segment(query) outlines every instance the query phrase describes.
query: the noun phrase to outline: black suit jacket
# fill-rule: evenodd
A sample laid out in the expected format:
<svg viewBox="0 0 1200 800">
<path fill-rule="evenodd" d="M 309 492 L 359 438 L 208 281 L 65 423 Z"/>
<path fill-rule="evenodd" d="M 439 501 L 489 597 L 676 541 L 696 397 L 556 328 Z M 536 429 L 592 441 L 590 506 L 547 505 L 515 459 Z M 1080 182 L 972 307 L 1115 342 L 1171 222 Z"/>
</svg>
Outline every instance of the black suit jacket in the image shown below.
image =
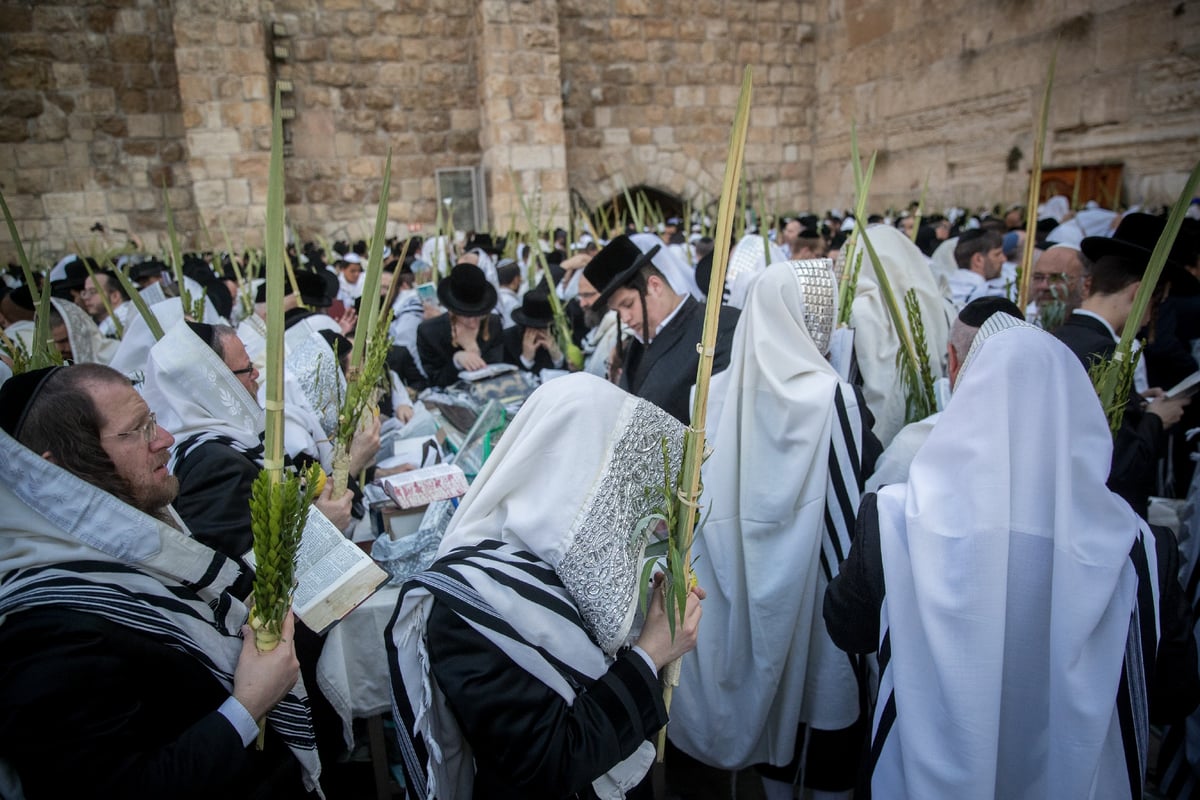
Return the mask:
<svg viewBox="0 0 1200 800">
<path fill-rule="evenodd" d="M 55 608 L 42 608 L 12 613 L 0 628 L 0 752 L 18 769 L 27 797 L 152 798 L 302 797 L 298 764 L 269 728 L 264 752 L 243 746 L 239 735 L 217 709 L 229 694 L 205 667 L 192 656 L 139 631 L 84 612 Z"/>
<path fill-rule="evenodd" d="M 646 346 L 634 340 L 629 343 L 620 384 L 622 388 L 661 407 L 686 424 L 690 419 L 689 394 L 695 380 L 699 357 L 696 347 L 702 336 L 705 307 L 689 295 L 679 310 L 662 331 Z M 720 314 L 713 368 L 714 374 L 724 370 L 729 364 L 733 335 L 740 312 L 735 307 L 723 306 Z"/>
<path fill-rule="evenodd" d="M 417 352 L 430 387 L 443 388 L 458 382 L 459 367 L 454 364 L 453 357 L 461 348 L 453 346 L 450 318 L 448 313 L 421 323 L 417 329 Z M 485 328 L 481 323 L 477 340 L 481 356 L 486 363 L 491 364 L 506 362 L 502 322 L 496 314 L 489 314 L 486 321 L 488 334 L 488 340 L 482 339 Z"/>
<path fill-rule="evenodd" d="M 1131 391 L 1120 429 L 1114 443 L 1108 486 L 1128 502 L 1143 519 L 1147 516 L 1149 497 L 1155 489 L 1156 464 L 1165 446 L 1165 437 L 1160 417 L 1145 411 L 1145 401 L 1135 391 Z M 1101 322 L 1090 316 L 1074 313 L 1053 333 L 1072 350 L 1088 369 L 1096 359 L 1111 357 L 1117 345 L 1108 330 Z"/>
</svg>

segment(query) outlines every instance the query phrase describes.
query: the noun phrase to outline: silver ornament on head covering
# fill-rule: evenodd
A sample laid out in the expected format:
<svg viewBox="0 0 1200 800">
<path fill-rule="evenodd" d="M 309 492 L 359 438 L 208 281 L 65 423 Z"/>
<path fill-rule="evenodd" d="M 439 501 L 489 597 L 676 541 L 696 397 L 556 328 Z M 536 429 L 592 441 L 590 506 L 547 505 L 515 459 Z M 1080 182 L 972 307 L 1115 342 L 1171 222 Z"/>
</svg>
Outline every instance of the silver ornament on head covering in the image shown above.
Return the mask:
<svg viewBox="0 0 1200 800">
<path fill-rule="evenodd" d="M 788 262 L 800 283 L 804 299 L 804 321 L 809 333 L 818 349 L 823 355 L 828 353 L 837 313 L 837 283 L 834 278 L 832 260 L 825 258 L 820 259 L 796 260 Z"/>
<path fill-rule="evenodd" d="M 572 525 L 572 542 L 555 570 L 580 611 L 581 617 L 602 650 L 611 655 L 626 643 L 636 604 L 643 555 L 651 530 L 639 522 L 654 511 L 657 501 L 648 488 L 663 484 L 665 468 L 671 476 L 677 475 L 682 461 L 683 426 L 653 403 L 631 397 L 626 401 L 614 430 L 614 437 L 602 471 Z"/>
</svg>

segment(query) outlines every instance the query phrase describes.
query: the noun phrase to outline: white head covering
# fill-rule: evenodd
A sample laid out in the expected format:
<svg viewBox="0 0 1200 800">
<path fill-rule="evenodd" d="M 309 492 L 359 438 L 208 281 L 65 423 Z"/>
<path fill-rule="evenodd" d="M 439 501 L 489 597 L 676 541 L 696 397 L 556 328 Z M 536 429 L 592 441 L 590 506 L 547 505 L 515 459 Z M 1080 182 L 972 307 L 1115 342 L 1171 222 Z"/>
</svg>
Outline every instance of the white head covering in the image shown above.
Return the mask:
<svg viewBox="0 0 1200 800">
<path fill-rule="evenodd" d="M 744 305 L 752 283 L 769 264 L 789 260 L 789 254 L 776 244 L 769 242 L 765 249 L 762 236 L 758 234 L 746 234 L 737 244 L 731 253 L 725 281 L 727 289 L 727 304 L 739 308 Z M 767 248 L 770 252 L 770 258 L 768 263 Z"/>
<path fill-rule="evenodd" d="M 628 237 L 644 254 L 659 245 L 659 251 L 652 257 L 651 262 L 667 279 L 673 291 L 681 295 L 689 295 L 698 300 L 703 301 L 705 296 L 700 290 L 695 279 L 695 271 L 676 251 L 665 245 L 660 237 L 651 233 L 635 233 Z"/>
<path fill-rule="evenodd" d="M 836 569 L 840 556 L 828 554 L 822 566 L 822 548 L 828 548 L 827 513 L 840 531 L 838 548 L 847 548 L 859 491 L 858 477 L 849 462 L 861 463 L 861 418 L 852 388 L 842 383 L 809 332 L 823 328 L 826 336 L 836 319 L 836 284 L 827 260 L 781 262 L 767 267 L 752 288 L 734 338 L 727 388 L 710 458 L 704 468 L 706 519 L 695 543 L 695 572 L 706 592 L 703 633 L 694 651 L 686 655 L 672 710 L 671 738 L 683 751 L 709 764 L 733 770 L 754 763 L 786 764 L 793 759 L 799 721 L 827 730 L 850 726 L 859 716 L 859 698 L 848 658 L 834 647 L 825 631 L 821 609 L 828 568 Z M 832 481 L 847 494 L 844 508 L 833 495 Z M 835 406 L 839 391 L 845 409 L 840 418 Z M 837 470 L 831 470 L 831 446 L 835 451 Z"/>
<path fill-rule="evenodd" d="M 299 345 L 288 352 L 286 358 L 286 368 L 302 391 L 304 401 L 319 421 L 321 429 L 327 437 L 332 437 L 336 430 L 341 401 L 346 392 L 346 382 L 330 345 L 320 333 L 313 332 Z"/>
<path fill-rule="evenodd" d="M 75 304 L 52 296 L 50 301 L 54 309 L 62 317 L 67 333 L 72 353 L 71 363 L 94 363 L 107 364 L 117 350 L 119 343 L 115 340 L 104 339 L 97 326 L 88 314 Z M 5 332 L 12 338 L 19 340 L 24 347 L 31 348 L 36 332 L 36 324 L 32 321 L 20 321 L 9 326 Z"/>
<path fill-rule="evenodd" d="M 1063 195 L 1054 195 L 1038 206 L 1037 211 L 1037 219 L 1053 218 L 1057 223 L 1062 220 L 1070 211 L 1070 204 L 1068 198 Z"/>
<path fill-rule="evenodd" d="M 146 400 L 158 417 L 159 423 L 177 439 L 172 449 L 172 470 L 180 451 L 198 436 L 203 440 L 224 436 L 244 451 L 254 450 L 260 445 L 266 414 L 221 358 L 184 323 L 176 323 L 150 350 L 146 373 Z M 161 403 L 156 407 L 150 400 Z"/>
<path fill-rule="evenodd" d="M 876 280 L 869 256 L 865 255 L 854 298 L 851 323 L 855 330 L 855 347 L 864 397 L 876 420 L 873 431 L 885 447 L 905 422 L 905 396 L 901 390 L 896 358 L 900 341 Z M 914 288 L 922 315 L 928 349 L 928 358 L 935 379 L 942 376 L 942 361 L 948 342 L 950 319 L 925 257 L 904 233 L 890 226 L 874 225 L 866 229 L 902 311 L 906 292 Z"/>
<path fill-rule="evenodd" d="M 641 549 L 618 545 L 613 532 L 631 532 L 652 506 L 643 489 L 660 485 L 663 478 L 662 440 L 664 436 L 677 464 L 682 445 L 682 425 L 653 404 L 633 396 L 592 375 L 582 374 L 552 381 L 531 395 L 476 479 L 451 522 L 438 554 L 488 538 L 510 543 L 536 555 L 556 570 L 601 648 L 610 655 L 626 643 L 634 614 Z M 570 447 L 560 447 L 564 430 L 570 432 Z M 546 502 L 546 490 L 552 484 L 554 502 Z"/>
<path fill-rule="evenodd" d="M 1052 336 L 1005 314 L 995 314 L 981 327 L 958 378 L 954 395 L 912 464 L 908 483 L 885 486 L 878 494 L 880 541 L 886 587 L 880 627 L 892 653 L 881 677 L 876 727 L 889 704 L 895 709 L 895 720 L 883 743 L 872 782 L 890 797 L 1021 798 L 1076 798 L 1129 796 L 1115 706 L 1135 599 L 1136 577 L 1128 555 L 1142 524 L 1128 505 L 1106 487 L 1113 441 L 1093 387 L 1077 358 Z"/>
<path fill-rule="evenodd" d="M 521 667 L 571 703 L 577 694 L 544 654 L 595 680 L 601 676 L 629 637 L 637 601 L 641 558 L 647 535 L 638 525 L 655 503 L 646 490 L 663 483 L 665 442 L 672 475 L 680 468 L 683 426 L 663 410 L 587 373 L 576 373 L 544 384 L 528 399 L 463 500 L 439 548 L 439 563 L 458 549 L 489 543 L 502 545 L 490 563 L 506 573 L 502 582 L 466 565 L 461 578 L 486 606 L 516 631 L 516 638 L 478 623 L 472 625 Z M 431 673 L 423 635 L 433 599 L 426 586 L 407 584 L 389 634 L 406 697 L 395 697 L 396 706 L 406 703 L 415 719 L 412 735 L 421 737 L 429 754 L 427 773 L 429 794 L 449 798 L 471 796 L 473 769 L 470 751 Z M 560 600 L 577 608 L 583 627 L 572 625 L 563 614 L 542 610 L 511 587 L 512 581 L 531 581 L 525 570 L 505 567 L 505 552 L 520 562 L 524 553 L 552 568 L 562 583 Z M 643 777 L 653 758 L 653 747 L 644 742 L 641 748 L 592 785 L 602 798 L 618 798 Z M 563 446 L 562 431 L 570 430 L 570 447 Z"/>
<path fill-rule="evenodd" d="M 109 365 L 130 377 L 145 370 L 150 349 L 157 341 L 143 317 L 139 314 L 131 318 L 126 328 L 125 335 Z M 172 297 L 150 305 L 149 309 L 164 332 L 169 330 L 184 318 L 181 298 Z"/>
<path fill-rule="evenodd" d="M 958 236 L 949 238 L 938 245 L 930 259 L 930 267 L 934 274 L 939 288 L 945 298 L 949 300 L 953 294 L 950 285 L 950 280 L 958 273 L 958 266 L 954 255 L 958 240 Z"/>
<path fill-rule="evenodd" d="M 1073 217 L 1050 231 L 1046 238 L 1046 242 L 1078 245 L 1087 236 L 1111 236 L 1121 216 L 1117 212 L 1095 207 L 1090 204 L 1087 208 L 1081 210 Z"/>
<path fill-rule="evenodd" d="M 430 237 L 424 240 L 420 253 L 421 260 L 432 266 L 436 275 L 447 275 L 451 265 L 449 261 L 450 251 L 453 246 L 452 240 L 447 235 Z"/>
</svg>

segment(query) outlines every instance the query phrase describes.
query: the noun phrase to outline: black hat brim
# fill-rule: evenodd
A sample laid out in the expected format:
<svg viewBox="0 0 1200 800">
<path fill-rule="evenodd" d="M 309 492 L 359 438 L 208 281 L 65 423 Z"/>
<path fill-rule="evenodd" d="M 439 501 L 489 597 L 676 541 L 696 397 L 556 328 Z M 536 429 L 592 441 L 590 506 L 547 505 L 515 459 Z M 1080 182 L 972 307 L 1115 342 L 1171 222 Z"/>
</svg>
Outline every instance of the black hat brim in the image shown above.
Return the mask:
<svg viewBox="0 0 1200 800">
<path fill-rule="evenodd" d="M 624 287 L 631 282 L 641 268 L 652 261 L 653 256 L 661 249 L 661 245 L 655 245 L 648 251 L 644 252 L 626 269 L 616 274 L 599 294 L 594 304 L 607 307 L 608 301 L 616 290 Z"/>
<path fill-rule="evenodd" d="M 480 301 L 474 304 L 465 303 L 453 295 L 449 279 L 444 279 L 438 283 L 437 292 L 439 302 L 450 311 L 463 316 L 482 316 L 491 312 L 495 307 L 498 297 L 495 287 L 487 283 Z"/>
<path fill-rule="evenodd" d="M 1129 241 L 1110 237 L 1092 237 L 1084 237 L 1080 243 L 1080 249 L 1087 258 L 1094 262 L 1106 256 L 1113 256 L 1139 265 L 1139 275 L 1143 275 L 1150 259 L 1153 254 L 1151 250 Z M 1169 255 L 1164 265 L 1160 280 L 1174 282 L 1182 279 L 1185 272 L 1181 264 Z"/>
<path fill-rule="evenodd" d="M 511 317 L 514 322 L 527 328 L 548 329 L 553 323 L 553 319 L 531 317 L 526 315 L 521 308 L 512 310 Z"/>
</svg>

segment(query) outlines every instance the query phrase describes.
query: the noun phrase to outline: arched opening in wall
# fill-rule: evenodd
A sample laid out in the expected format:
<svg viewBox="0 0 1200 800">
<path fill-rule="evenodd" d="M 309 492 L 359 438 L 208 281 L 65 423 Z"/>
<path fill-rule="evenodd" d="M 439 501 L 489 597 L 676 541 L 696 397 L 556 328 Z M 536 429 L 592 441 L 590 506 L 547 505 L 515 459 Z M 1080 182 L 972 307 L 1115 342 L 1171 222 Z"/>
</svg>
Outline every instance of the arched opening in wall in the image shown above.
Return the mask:
<svg viewBox="0 0 1200 800">
<path fill-rule="evenodd" d="M 572 204 L 576 213 L 587 215 L 597 235 L 607 239 L 618 233 L 624 232 L 624 226 L 635 225 L 639 220 L 643 228 L 655 230 L 658 224 L 672 217 L 683 217 L 684 201 L 677 195 L 643 184 L 621 192 L 594 206 L 588 207 L 580 194 L 572 191 Z"/>
</svg>

